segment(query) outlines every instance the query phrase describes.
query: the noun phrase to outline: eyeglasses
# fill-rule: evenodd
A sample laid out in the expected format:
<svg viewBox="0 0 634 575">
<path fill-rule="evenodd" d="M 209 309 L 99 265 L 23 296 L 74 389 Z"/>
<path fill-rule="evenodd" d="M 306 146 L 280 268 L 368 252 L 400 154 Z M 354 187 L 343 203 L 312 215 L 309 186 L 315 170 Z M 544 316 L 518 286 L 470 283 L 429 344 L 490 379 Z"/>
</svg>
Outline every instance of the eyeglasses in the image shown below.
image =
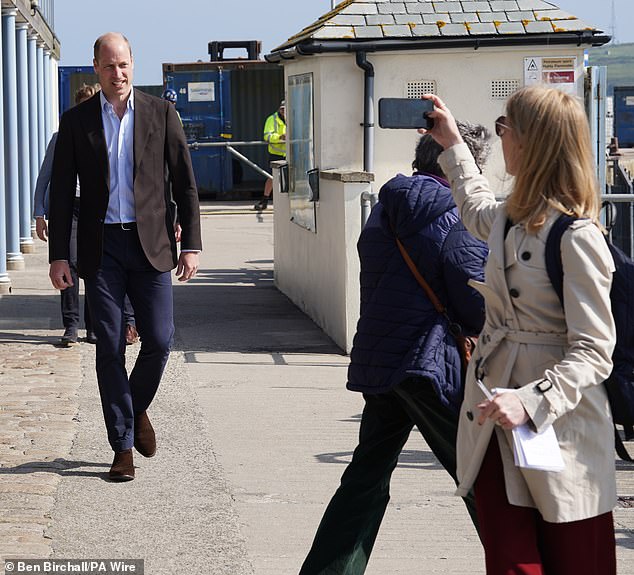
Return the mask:
<svg viewBox="0 0 634 575">
<path fill-rule="evenodd" d="M 497 118 L 495 122 L 495 132 L 497 136 L 501 138 L 507 131 L 512 129 L 507 123 L 507 119 L 504 115 Z"/>
</svg>

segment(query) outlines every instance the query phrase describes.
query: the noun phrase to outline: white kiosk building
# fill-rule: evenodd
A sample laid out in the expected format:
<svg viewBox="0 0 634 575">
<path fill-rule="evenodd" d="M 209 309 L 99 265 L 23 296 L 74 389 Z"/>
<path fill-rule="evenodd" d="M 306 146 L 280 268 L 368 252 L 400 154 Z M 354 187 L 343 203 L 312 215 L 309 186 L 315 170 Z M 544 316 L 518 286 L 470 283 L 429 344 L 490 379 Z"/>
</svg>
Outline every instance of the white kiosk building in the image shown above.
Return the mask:
<svg viewBox="0 0 634 575">
<path fill-rule="evenodd" d="M 428 92 L 439 94 L 458 118 L 490 125 L 503 113 L 506 98 L 518 88 L 535 83 L 547 83 L 584 97 L 584 49 L 608 42 L 610 38 L 587 23 L 543 0 L 496 0 L 474 1 L 440 0 L 346 0 L 265 57 L 284 66 L 287 107 L 287 166 L 275 166 L 275 280 L 278 288 L 315 321 L 346 353 L 350 350 L 359 312 L 359 269 L 356 244 L 362 225 L 362 213 L 382 184 L 397 173 L 410 173 L 417 136 L 416 131 L 379 129 L 375 112 L 380 97 L 418 98 Z M 509 185 L 497 143 L 486 173 L 501 192 Z"/>
</svg>

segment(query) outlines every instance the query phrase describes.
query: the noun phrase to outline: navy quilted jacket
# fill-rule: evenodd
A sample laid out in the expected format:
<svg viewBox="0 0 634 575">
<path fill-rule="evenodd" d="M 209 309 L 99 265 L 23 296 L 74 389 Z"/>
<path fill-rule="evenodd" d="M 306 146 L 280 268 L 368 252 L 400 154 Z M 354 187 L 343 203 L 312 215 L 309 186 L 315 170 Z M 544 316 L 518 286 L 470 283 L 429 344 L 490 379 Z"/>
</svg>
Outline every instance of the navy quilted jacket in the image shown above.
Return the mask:
<svg viewBox="0 0 634 575">
<path fill-rule="evenodd" d="M 448 333 L 446 320 L 437 312 L 406 264 L 395 242 L 393 228 L 425 279 L 448 310 L 451 318 L 461 324 L 465 333 L 476 334 L 481 330 L 484 319 L 484 304 L 480 295 L 466 284 L 469 278 L 483 280 L 487 246 L 470 235 L 461 222 L 447 182 L 433 176 L 418 174 L 409 177 L 399 174 L 381 188 L 378 202 L 361 234 L 358 245 L 361 267 L 361 312 L 351 354 L 347 388 L 371 394 L 387 392 L 394 386 L 411 376 L 423 377 L 431 382 L 443 404 L 457 412 L 463 393 L 460 370 L 460 359 L 453 336 Z"/>
</svg>

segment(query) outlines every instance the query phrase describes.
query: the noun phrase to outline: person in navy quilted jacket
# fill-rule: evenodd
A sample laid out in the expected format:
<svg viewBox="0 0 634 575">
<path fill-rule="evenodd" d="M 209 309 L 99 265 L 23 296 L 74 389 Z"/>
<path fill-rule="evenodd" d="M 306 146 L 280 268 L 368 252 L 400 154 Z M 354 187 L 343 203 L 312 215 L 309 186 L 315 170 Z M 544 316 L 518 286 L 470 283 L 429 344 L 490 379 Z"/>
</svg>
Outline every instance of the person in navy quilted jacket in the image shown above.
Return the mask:
<svg viewBox="0 0 634 575">
<path fill-rule="evenodd" d="M 413 176 L 397 175 L 385 184 L 358 241 L 361 270 L 361 312 L 351 354 L 347 388 L 364 394 L 365 404 L 360 427 L 359 443 L 319 526 L 311 549 L 300 571 L 300 575 L 360 574 L 364 572 L 389 500 L 390 478 L 411 431 L 416 426 L 439 461 L 456 481 L 456 438 L 459 409 L 463 394 L 460 356 L 446 319 L 438 313 L 407 265 L 396 244 L 396 234 L 420 272 L 447 310 L 452 321 L 459 323 L 464 333 L 478 335 L 484 320 L 484 304 L 480 295 L 467 283 L 471 279 L 482 281 L 488 251 L 486 245 L 469 234 L 462 224 L 448 184 L 436 160 L 443 149 L 425 134 L 417 144 Z M 483 126 L 461 123 L 460 130 L 481 167 L 489 154 L 489 133 Z M 477 527 L 474 500 L 470 496 L 464 499 L 473 522 Z"/>
</svg>

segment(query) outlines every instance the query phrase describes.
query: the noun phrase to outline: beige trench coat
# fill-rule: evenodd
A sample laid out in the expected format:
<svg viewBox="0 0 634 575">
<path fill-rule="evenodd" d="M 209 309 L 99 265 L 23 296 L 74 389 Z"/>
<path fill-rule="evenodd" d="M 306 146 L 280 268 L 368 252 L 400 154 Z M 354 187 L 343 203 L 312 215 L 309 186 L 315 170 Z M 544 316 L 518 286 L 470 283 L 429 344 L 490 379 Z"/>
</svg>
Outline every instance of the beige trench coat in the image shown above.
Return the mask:
<svg viewBox="0 0 634 575">
<path fill-rule="evenodd" d="M 496 201 L 485 178 L 480 175 L 467 147 L 461 144 L 444 151 L 440 163 L 451 184 L 454 197 L 466 228 L 475 236 L 488 243 L 490 252 L 485 272 L 485 284 L 473 285 L 483 293 L 486 304 L 486 321 L 468 370 L 464 401 L 460 413 L 457 449 L 458 495 L 466 495 L 476 479 L 492 433 L 496 431 L 503 463 L 507 496 L 510 504 L 537 508 L 546 521 L 558 523 L 580 520 L 610 512 L 616 503 L 616 488 L 612 421 L 606 393 L 601 383 L 609 376 L 612 367 L 611 356 L 616 338 L 609 297 L 614 263 L 599 229 L 588 220 L 578 220 L 564 233 L 561 243 L 564 283 L 565 315 L 545 269 L 545 244 L 548 233 L 558 214 L 554 211 L 538 234 L 528 234 L 521 224 L 513 226 L 505 237 L 506 212 L 502 203 Z M 485 398 L 475 382 L 475 368 L 479 360 L 486 387 L 515 388 L 530 418 L 530 423 L 539 432 L 552 423 L 562 452 L 566 469 L 558 473 L 518 468 L 513 464 L 512 433 L 497 427 L 489 420 L 481 427 L 477 422 L 479 409 L 475 406 Z"/>
</svg>

